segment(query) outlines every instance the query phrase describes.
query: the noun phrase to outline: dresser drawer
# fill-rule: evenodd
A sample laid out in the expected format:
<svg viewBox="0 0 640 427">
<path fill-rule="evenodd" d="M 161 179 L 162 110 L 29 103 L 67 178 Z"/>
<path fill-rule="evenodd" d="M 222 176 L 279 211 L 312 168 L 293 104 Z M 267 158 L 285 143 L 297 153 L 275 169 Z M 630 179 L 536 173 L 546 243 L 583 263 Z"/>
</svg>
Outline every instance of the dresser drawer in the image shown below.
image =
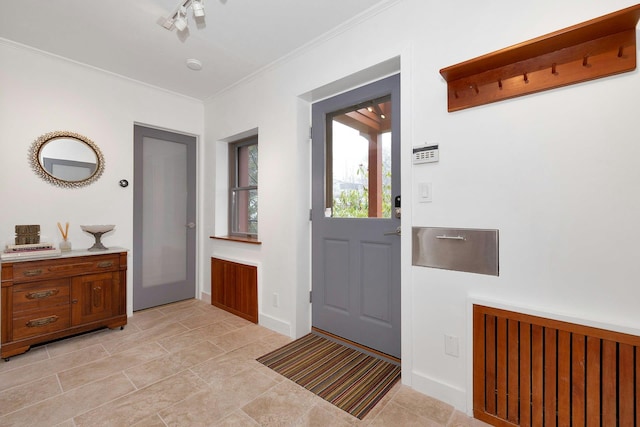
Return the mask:
<svg viewBox="0 0 640 427">
<path fill-rule="evenodd" d="M 15 313 L 13 320 L 13 340 L 16 340 L 66 329 L 70 326 L 70 309 L 69 304 L 36 310 L 27 312 Z"/>
<path fill-rule="evenodd" d="M 15 263 L 13 267 L 13 278 L 14 282 L 37 281 L 50 278 L 65 277 L 103 271 L 116 271 L 119 267 L 119 255 L 92 256 L 70 259 L 63 258 L 54 260 L 33 261 L 26 263 Z"/>
<path fill-rule="evenodd" d="M 63 304 L 68 304 L 70 292 L 69 279 L 65 278 L 20 284 L 13 287 L 13 308 L 14 312 L 51 307 Z"/>
</svg>

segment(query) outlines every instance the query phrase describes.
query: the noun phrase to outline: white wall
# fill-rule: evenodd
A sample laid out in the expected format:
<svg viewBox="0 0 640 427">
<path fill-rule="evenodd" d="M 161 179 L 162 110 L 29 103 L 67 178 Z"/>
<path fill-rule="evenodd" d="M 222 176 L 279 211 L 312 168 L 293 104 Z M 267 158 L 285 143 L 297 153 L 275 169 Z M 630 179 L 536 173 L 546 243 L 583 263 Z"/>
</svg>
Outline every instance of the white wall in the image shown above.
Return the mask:
<svg viewBox="0 0 640 427">
<path fill-rule="evenodd" d="M 419 225 L 500 229 L 500 277 L 494 277 L 410 266 L 410 233 L 403 234 L 402 335 L 403 382 L 465 409 L 470 395 L 469 300 L 475 298 L 535 312 L 546 312 L 634 333 L 640 332 L 640 317 L 636 309 L 640 295 L 638 254 L 640 203 L 635 186 L 640 177 L 637 161 L 640 151 L 635 124 L 640 105 L 640 80 L 638 71 L 454 113 L 446 113 L 446 86 L 438 69 L 632 5 L 631 0 L 591 0 L 541 1 L 518 4 L 505 0 L 491 2 L 400 0 L 378 14 L 353 22 L 320 42 L 232 88 L 205 104 L 0 41 L 0 144 L 2 151 L 0 158 L 0 242 L 10 238 L 15 224 L 41 224 L 43 234 L 57 239 L 56 222 L 71 222 L 70 238 L 75 247 L 90 247 L 93 238 L 80 231 L 79 224 L 115 223 L 116 231 L 103 239 L 106 245 L 132 247 L 132 187 L 119 188 L 119 179 L 133 180 L 133 122 L 207 137 L 200 147 L 200 287 L 209 293 L 209 257 L 213 255 L 250 262 L 260 267 L 260 323 L 291 336 L 301 336 L 310 329 L 308 295 L 310 285 L 309 238 L 309 102 L 390 71 L 389 63 L 402 71 L 402 149 L 403 231 Z M 226 187 L 224 141 L 257 128 L 260 136 L 260 246 L 208 239 L 209 235 L 226 233 Z M 70 130 L 86 135 L 99 145 L 106 159 L 105 175 L 89 187 L 71 190 L 54 187 L 35 176 L 28 166 L 28 148 L 39 135 L 55 130 Z M 410 147 L 427 141 L 440 142 L 442 160 L 436 165 L 410 167 Z M 427 205 L 414 202 L 415 182 L 433 182 L 433 202 Z M 460 358 L 444 355 L 444 334 L 460 338 Z M 271 294 L 279 293 L 280 307 L 272 307 Z"/>
<path fill-rule="evenodd" d="M 640 150 L 635 123 L 640 106 L 640 77 L 638 71 L 454 113 L 446 112 L 446 85 L 438 69 L 633 5 L 632 0 L 570 0 L 559 2 L 548 0 L 518 4 L 505 0 L 491 2 L 400 0 L 382 12 L 339 32 L 236 86 L 205 104 L 206 164 L 222 167 L 206 173 L 205 182 L 216 182 L 215 189 L 206 192 L 204 203 L 206 233 L 225 234 L 226 227 L 223 141 L 233 136 L 258 127 L 260 142 L 260 247 L 212 240 L 202 253 L 205 259 L 212 254 L 262 263 L 260 323 L 297 337 L 309 330 L 309 306 L 305 301 L 309 287 L 309 145 L 306 131 L 309 121 L 309 104 L 325 86 L 355 74 L 399 55 L 402 75 L 403 231 L 417 225 L 500 229 L 500 277 L 496 277 L 410 266 L 410 233 L 403 234 L 403 327 L 402 336 L 403 382 L 465 410 L 470 410 L 470 326 L 468 313 L 470 297 L 489 300 L 539 313 L 543 312 L 636 333 L 640 331 L 637 302 L 640 298 L 639 278 L 640 203 L 635 186 L 640 180 Z M 440 143 L 440 163 L 415 167 L 409 166 L 411 147 L 428 141 Z M 433 203 L 420 204 L 415 201 L 415 182 L 433 182 Z M 460 358 L 444 355 L 444 334 L 454 335 L 460 339 Z M 280 307 L 271 306 L 272 293 L 280 294 Z"/>
<path fill-rule="evenodd" d="M 0 243 L 13 239 L 14 224 L 41 224 L 41 234 L 56 242 L 61 238 L 55 223 L 70 223 L 69 239 L 74 248 L 86 248 L 92 245 L 94 237 L 80 230 L 80 224 L 116 224 L 115 231 L 102 237 L 105 245 L 132 248 L 133 200 L 133 130 L 134 122 L 196 135 L 203 135 L 203 102 L 173 94 L 6 42 L 0 41 L 0 153 L 0 198 L 2 205 L 0 212 Z M 101 178 L 89 186 L 77 189 L 58 188 L 39 178 L 30 168 L 28 159 L 29 149 L 33 141 L 41 135 L 56 130 L 73 131 L 89 138 L 97 144 L 105 157 L 105 170 Z M 128 314 L 132 313 L 131 292 L 131 269 L 129 269 L 128 286 Z M 126 178 L 131 184 L 123 189 L 117 183 Z"/>
</svg>

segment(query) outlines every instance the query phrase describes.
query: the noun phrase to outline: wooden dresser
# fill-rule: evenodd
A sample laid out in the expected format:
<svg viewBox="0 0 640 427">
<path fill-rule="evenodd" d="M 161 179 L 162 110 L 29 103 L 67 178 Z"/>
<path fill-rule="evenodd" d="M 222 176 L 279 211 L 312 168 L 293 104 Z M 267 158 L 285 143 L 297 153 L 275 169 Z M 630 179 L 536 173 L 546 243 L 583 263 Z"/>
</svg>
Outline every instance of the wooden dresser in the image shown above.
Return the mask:
<svg viewBox="0 0 640 427">
<path fill-rule="evenodd" d="M 12 356 L 24 353 L 33 345 L 103 327 L 116 328 L 127 324 L 126 305 L 126 286 L 127 252 L 121 248 L 112 248 L 101 252 L 73 251 L 56 258 L 2 261 L 1 266 L 1 292 L 0 296 L 1 336 L 0 355 L 7 360 Z"/>
</svg>

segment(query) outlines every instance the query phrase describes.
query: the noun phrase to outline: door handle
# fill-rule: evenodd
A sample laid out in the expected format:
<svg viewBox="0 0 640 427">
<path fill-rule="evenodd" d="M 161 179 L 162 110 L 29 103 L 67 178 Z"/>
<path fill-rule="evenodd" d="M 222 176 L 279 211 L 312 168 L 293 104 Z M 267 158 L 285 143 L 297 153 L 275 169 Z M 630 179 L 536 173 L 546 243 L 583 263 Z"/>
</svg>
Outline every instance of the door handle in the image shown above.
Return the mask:
<svg viewBox="0 0 640 427">
<path fill-rule="evenodd" d="M 395 231 L 385 232 L 384 235 L 396 235 L 400 236 L 401 234 L 401 226 L 398 226 Z"/>
<path fill-rule="evenodd" d="M 186 224 L 186 227 L 191 229 L 195 228 L 196 224 L 193 222 L 188 222 L 190 223 Z"/>
</svg>

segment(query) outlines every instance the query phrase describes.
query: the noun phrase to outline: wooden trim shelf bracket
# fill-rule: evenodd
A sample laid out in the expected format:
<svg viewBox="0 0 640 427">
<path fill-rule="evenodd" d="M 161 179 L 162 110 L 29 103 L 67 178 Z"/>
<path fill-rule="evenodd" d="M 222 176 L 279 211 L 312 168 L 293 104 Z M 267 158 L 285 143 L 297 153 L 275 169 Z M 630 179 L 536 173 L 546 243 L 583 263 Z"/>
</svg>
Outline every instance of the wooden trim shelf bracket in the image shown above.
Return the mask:
<svg viewBox="0 0 640 427">
<path fill-rule="evenodd" d="M 630 71 L 636 69 L 636 26 L 640 17 L 640 4 L 534 39 L 442 69 L 440 73 L 448 83 L 448 111 L 451 112 L 581 82 Z"/>
</svg>

